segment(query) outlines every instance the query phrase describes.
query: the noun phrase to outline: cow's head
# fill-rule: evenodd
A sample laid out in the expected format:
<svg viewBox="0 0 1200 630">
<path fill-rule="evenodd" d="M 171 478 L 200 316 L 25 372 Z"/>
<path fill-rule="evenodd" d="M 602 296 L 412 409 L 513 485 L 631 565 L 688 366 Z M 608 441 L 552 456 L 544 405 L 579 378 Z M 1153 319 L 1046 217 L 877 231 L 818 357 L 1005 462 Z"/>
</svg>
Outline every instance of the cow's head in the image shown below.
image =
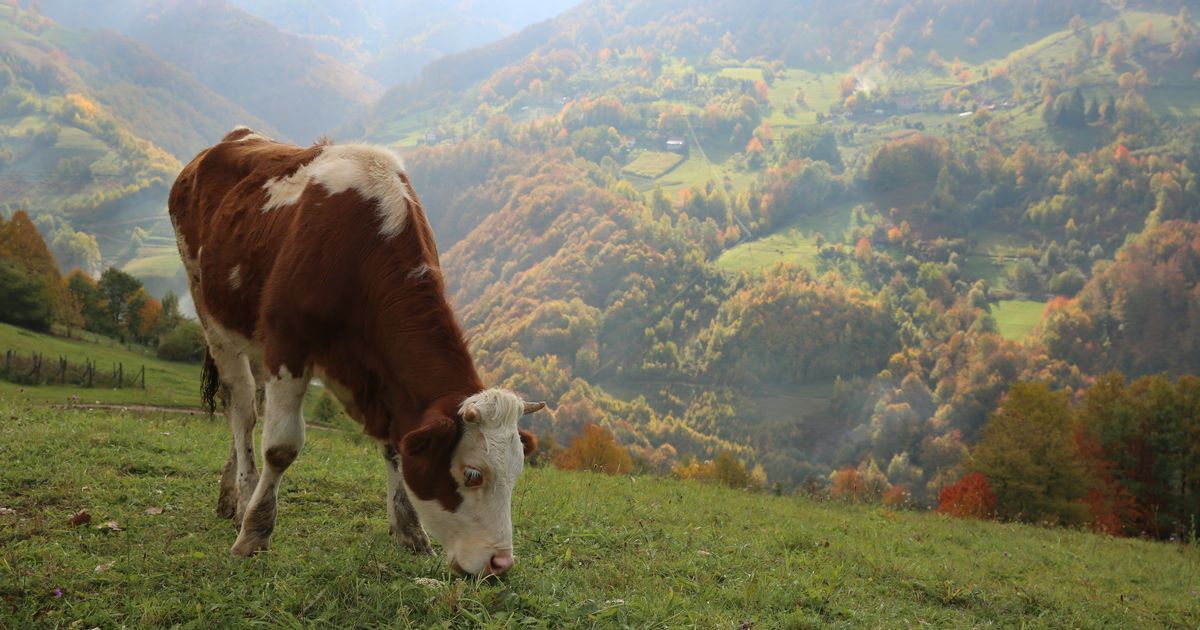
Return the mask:
<svg viewBox="0 0 1200 630">
<path fill-rule="evenodd" d="M 502 573 L 514 565 L 511 506 L 513 489 L 523 468 L 524 458 L 536 449 L 536 437 L 516 427 L 520 416 L 542 409 L 545 403 L 527 403 L 512 392 L 499 389 L 489 389 L 464 399 L 454 418 L 435 410 L 428 411 L 421 427 L 407 434 L 399 444 L 405 488 L 423 526 L 445 548 L 451 566 L 464 573 L 479 575 Z"/>
</svg>

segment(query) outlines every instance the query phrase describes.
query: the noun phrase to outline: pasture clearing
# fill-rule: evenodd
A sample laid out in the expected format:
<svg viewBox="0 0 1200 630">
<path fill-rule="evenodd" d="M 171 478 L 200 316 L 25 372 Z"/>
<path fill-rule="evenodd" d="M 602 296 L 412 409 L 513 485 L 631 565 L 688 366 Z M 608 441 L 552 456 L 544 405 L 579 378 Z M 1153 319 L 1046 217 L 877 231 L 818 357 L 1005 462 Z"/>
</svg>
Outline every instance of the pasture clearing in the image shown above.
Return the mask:
<svg viewBox="0 0 1200 630">
<path fill-rule="evenodd" d="M 631 175 L 648 179 L 655 179 L 669 172 L 684 160 L 684 156 L 677 153 L 660 151 L 647 150 L 638 152 L 632 161 L 624 166 L 622 170 Z"/>
<path fill-rule="evenodd" d="M 441 558 L 413 557 L 393 543 L 386 529 L 384 469 L 376 446 L 364 438 L 334 431 L 309 431 L 308 444 L 282 484 L 279 523 L 272 552 L 244 561 L 227 556 L 235 528 L 214 514 L 218 477 L 229 443 L 223 423 L 202 418 L 89 411 L 61 412 L 0 399 L 0 503 L 0 626 L 203 627 L 464 627 L 481 628 L 736 627 L 749 621 L 759 628 L 940 626 L 1111 627 L 1195 626 L 1200 617 L 1200 552 L 1190 546 L 1096 536 L 1082 532 L 976 521 L 743 492 L 692 482 L 540 469 L 528 469 L 514 495 L 517 568 L 502 580 L 460 580 L 449 574 Z M 93 521 L 75 528 L 68 521 L 80 509 L 88 509 Z"/>
<path fill-rule="evenodd" d="M 991 305 L 992 314 L 995 319 L 1001 335 L 1010 340 L 1023 340 L 1039 322 L 1046 303 L 1042 301 L 1024 300 L 1003 300 Z"/>
</svg>

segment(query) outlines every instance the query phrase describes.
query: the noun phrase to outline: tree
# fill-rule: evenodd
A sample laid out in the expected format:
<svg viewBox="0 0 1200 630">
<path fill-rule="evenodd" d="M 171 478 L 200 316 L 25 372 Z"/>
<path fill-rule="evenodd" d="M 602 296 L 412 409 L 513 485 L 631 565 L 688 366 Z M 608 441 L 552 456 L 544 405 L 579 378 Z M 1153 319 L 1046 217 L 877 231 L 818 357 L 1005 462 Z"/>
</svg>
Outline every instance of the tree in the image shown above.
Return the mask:
<svg viewBox="0 0 1200 630">
<path fill-rule="evenodd" d="M 555 465 L 561 468 L 571 470 L 585 470 L 610 474 L 618 474 L 631 472 L 633 468 L 632 460 L 627 452 L 620 445 L 611 431 L 594 424 L 588 424 L 583 429 L 582 433 L 574 438 L 568 448 L 555 459 Z"/>
<path fill-rule="evenodd" d="M 157 349 L 157 356 L 168 360 L 186 362 L 198 362 L 203 358 L 206 346 L 203 332 L 199 324 L 190 320 L 181 320 L 176 327 L 161 337 Z"/>
<path fill-rule="evenodd" d="M 53 310 L 46 296 L 46 286 L 42 279 L 32 274 L 29 270 L 13 260 L 0 259 L 0 304 L 4 304 L 0 311 L 0 321 L 40 331 L 49 330 L 53 317 Z"/>
<path fill-rule="evenodd" d="M 942 488 L 939 498 L 939 504 L 936 511 L 941 514 L 964 518 L 968 517 L 982 519 L 989 519 L 993 517 L 996 509 L 997 499 L 986 478 L 983 474 L 976 472 L 971 472 L 966 474 L 955 483 Z"/>
<path fill-rule="evenodd" d="M 1067 524 L 1083 524 L 1087 510 L 1081 500 L 1087 492 L 1088 480 L 1083 466 L 1076 455 L 1074 439 L 1075 427 L 1066 391 L 1053 392 L 1045 383 L 1015 383 L 998 409 L 991 416 L 978 443 L 967 464 L 968 471 L 984 474 L 995 493 L 998 516 L 1006 519 Z"/>
<path fill-rule="evenodd" d="M 103 305 L 105 316 L 100 332 L 117 337 L 124 341 L 129 331 L 128 323 L 132 320 L 136 320 L 136 310 L 145 301 L 140 299 L 139 292 L 144 295 L 141 282 L 132 276 L 111 266 L 102 275 L 97 285 L 97 290 Z"/>
</svg>

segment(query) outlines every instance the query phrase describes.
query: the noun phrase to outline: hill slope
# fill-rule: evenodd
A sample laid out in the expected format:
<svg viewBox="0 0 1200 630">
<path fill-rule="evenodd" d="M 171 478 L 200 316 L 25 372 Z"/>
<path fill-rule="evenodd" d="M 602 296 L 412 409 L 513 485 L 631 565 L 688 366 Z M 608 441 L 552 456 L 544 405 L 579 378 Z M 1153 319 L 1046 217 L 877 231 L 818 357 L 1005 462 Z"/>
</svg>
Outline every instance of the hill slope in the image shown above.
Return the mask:
<svg viewBox="0 0 1200 630">
<path fill-rule="evenodd" d="M 225 0 L 151 2 L 144 0 L 125 0 L 100 4 L 75 0 L 52 0 L 41 3 L 48 16 L 72 26 L 111 29 L 138 41 L 165 60 L 185 70 L 214 91 L 239 104 L 299 142 L 307 143 L 343 124 L 355 111 L 367 106 L 382 88 L 350 66 L 316 51 L 306 40 L 279 30 L 266 21 L 246 13 Z"/>
<path fill-rule="evenodd" d="M 271 553 L 246 561 L 226 555 L 235 530 L 211 510 L 229 436 L 221 423 L 195 418 L 52 411 L 0 399 L 0 459 L 8 463 L 0 469 L 0 572 L 0 625 L 88 625 L 317 625 L 352 626 L 445 624 L 478 627 L 796 627 L 1001 626 L 1194 626 L 1200 619 L 1200 557 L 1194 547 L 1105 538 L 1075 532 L 979 522 L 751 494 L 684 482 L 529 469 L 514 494 L 517 569 L 502 581 L 464 582 L 449 577 L 441 559 L 416 558 L 400 551 L 389 538 L 383 501 L 384 474 L 377 449 L 365 439 L 328 431 L 310 431 L 308 444 L 282 485 L 280 521 Z M 67 521 L 80 507 L 90 510 L 93 523 L 73 529 Z M 114 520 L 122 531 L 96 526 Z"/>
<path fill-rule="evenodd" d="M 234 4 L 290 33 L 302 36 L 319 50 L 357 67 L 383 85 L 391 85 L 411 79 L 430 61 L 449 54 L 483 45 L 519 31 L 528 24 L 551 17 L 574 4 L 577 0 L 541 0 L 512 3 L 475 2 L 433 3 L 413 1 L 351 0 L 312 2 L 298 2 L 283 0 L 234 0 Z"/>
</svg>

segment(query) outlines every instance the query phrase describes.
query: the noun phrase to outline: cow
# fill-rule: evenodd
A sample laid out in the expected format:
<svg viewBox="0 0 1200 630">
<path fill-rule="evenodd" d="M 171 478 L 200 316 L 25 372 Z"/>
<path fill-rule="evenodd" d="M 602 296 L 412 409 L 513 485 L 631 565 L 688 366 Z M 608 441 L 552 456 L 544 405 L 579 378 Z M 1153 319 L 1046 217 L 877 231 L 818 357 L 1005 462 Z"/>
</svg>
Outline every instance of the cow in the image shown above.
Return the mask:
<svg viewBox="0 0 1200 630">
<path fill-rule="evenodd" d="M 470 575 L 499 575 L 514 565 L 511 513 L 512 493 L 526 457 L 537 448 L 534 436 L 518 427 L 518 418 L 545 407 L 502 389 L 484 387 L 447 299 L 435 241 L 425 214 L 398 157 L 382 147 L 321 141 L 307 149 L 279 142 L 240 126 L 194 158 L 179 174 L 169 194 L 169 212 L 191 293 L 208 347 L 205 395 L 209 402 L 221 386 L 233 439 L 220 483 L 218 513 L 241 524 L 231 554 L 245 557 L 267 549 L 275 525 L 279 482 L 306 441 L 301 407 L 310 380 L 316 377 L 379 444 L 387 469 L 387 510 L 391 534 L 397 542 L 419 554 L 432 553 L 427 533 L 442 544 L 452 569 Z M 254 438 L 258 390 L 263 389 L 262 473 L 255 467 Z"/>
</svg>

